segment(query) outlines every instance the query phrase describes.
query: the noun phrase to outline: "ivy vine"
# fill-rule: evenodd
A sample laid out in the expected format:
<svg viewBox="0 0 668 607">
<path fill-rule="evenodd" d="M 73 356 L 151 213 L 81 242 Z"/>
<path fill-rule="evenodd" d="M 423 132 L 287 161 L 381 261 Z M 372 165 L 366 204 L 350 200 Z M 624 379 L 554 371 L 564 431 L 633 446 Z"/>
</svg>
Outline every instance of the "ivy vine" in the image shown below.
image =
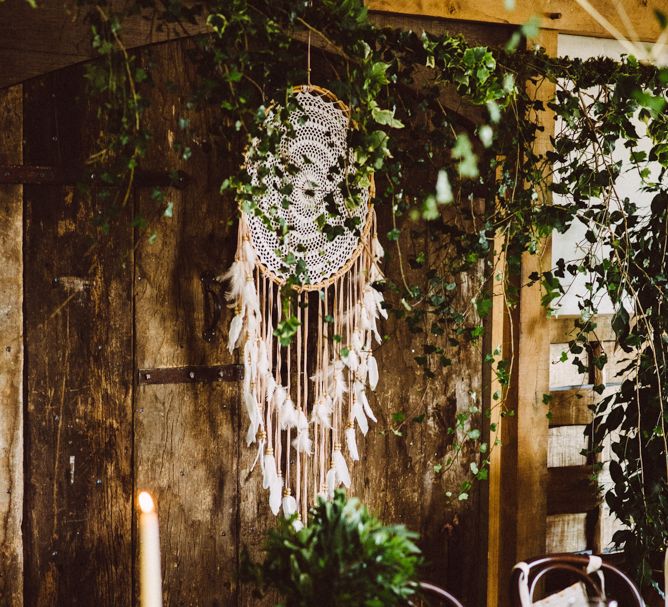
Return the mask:
<svg viewBox="0 0 668 607">
<path fill-rule="evenodd" d="M 616 534 L 615 542 L 626 549 L 642 583 L 651 581 L 651 557 L 668 543 L 668 485 L 665 405 L 668 401 L 668 269 L 668 119 L 665 111 L 668 71 L 639 63 L 635 58 L 582 60 L 548 57 L 541 49 L 525 50 L 521 42 L 536 26 L 528 23 L 503 49 L 473 46 L 460 37 L 374 26 L 360 0 L 222 0 L 184 5 L 178 0 L 142 0 L 121 11 L 102 0 L 81 0 L 99 60 L 88 65 L 87 77 L 107 125 L 99 153 L 90 159 L 101 164 L 107 183 L 124 185 L 107 204 L 108 216 L 127 202 L 134 174 L 151 140 L 141 121 L 146 101 L 141 89 L 151 85 L 151 76 L 122 44 L 123 19 L 137 13 L 163 24 L 195 22 L 207 24 L 210 34 L 200 36 L 191 57 L 199 78 L 193 107 L 214 106 L 223 114 L 217 143 L 240 155 L 239 137 L 249 143 L 264 125 L 271 102 L 286 101 L 274 118 L 284 125 L 291 103 L 285 92 L 309 79 L 304 49 L 310 37 L 319 79 L 352 108 L 350 146 L 354 150 L 356 183 L 362 186 L 375 173 L 377 204 L 389 206 L 392 222 L 386 233 L 402 278 L 382 285 L 391 314 L 405 322 L 419 344 L 415 359 L 427 379 L 437 381 L 442 369 L 452 364 L 447 352 L 466 343 L 481 343 L 494 295 L 500 287 L 510 308 L 518 304 L 522 256 L 540 253 L 546 238 L 580 222 L 586 231 L 578 259 L 561 259 L 531 276 L 531 283 L 540 282 L 548 315 L 563 296 L 567 277 L 585 276 L 587 293 L 580 301 L 581 316 L 569 347 L 579 365 L 596 332 L 596 314 L 605 297 L 614 306 L 613 329 L 628 362 L 620 372 L 621 390 L 605 396 L 595 410 L 595 436 L 599 449 L 608 436 L 617 459 L 609 467 L 615 486 L 605 495 L 610 508 L 629 528 Z M 462 462 L 476 479 L 486 479 L 496 430 L 492 423 L 490 441 L 480 443 L 481 429 L 475 425 L 481 411 L 489 420 L 494 409 L 513 414 L 500 391 L 484 409 L 476 400 L 450 430 L 455 442 L 447 460 L 435 464 L 435 473 Z M 482 354 L 503 387 L 509 386 L 513 355 L 493 346 L 494 350 Z M 485 273 L 470 304 L 462 309 L 457 296 L 462 275 L 482 269 Z M 242 170 L 221 184 L 250 205 L 256 192 Z M 542 136 L 539 116 L 554 111 L 560 126 L 545 153 L 534 144 Z M 622 198 L 617 183 L 626 171 L 634 171 L 642 184 L 637 198 Z M 398 434 L 407 421 L 423 422 L 425 416 L 396 410 L 392 427 Z M 557 94 L 546 104 L 534 96 L 545 83 L 558 83 Z M 459 460 L 469 444 L 477 444 L 478 456 L 473 462 Z M 472 483 L 469 478 L 453 495 L 465 500 Z M 417 244 L 406 254 L 406 231 Z M 602 368 L 608 360 L 604 351 L 593 362 Z"/>
</svg>

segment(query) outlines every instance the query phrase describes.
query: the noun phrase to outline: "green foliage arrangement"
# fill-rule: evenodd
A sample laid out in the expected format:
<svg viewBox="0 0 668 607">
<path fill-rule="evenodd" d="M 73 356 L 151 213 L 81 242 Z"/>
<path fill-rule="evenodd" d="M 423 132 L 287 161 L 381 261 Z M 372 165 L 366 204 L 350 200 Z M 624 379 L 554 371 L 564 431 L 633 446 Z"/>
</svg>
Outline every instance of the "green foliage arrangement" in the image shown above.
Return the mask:
<svg viewBox="0 0 668 607">
<path fill-rule="evenodd" d="M 628 358 L 621 390 L 605 398 L 596 411 L 596 438 L 599 445 L 610 435 L 618 462 L 610 467 L 614 485 L 606 499 L 617 516 L 631 527 L 614 538 L 628 553 L 642 583 L 650 579 L 649 556 L 668 544 L 668 454 L 666 408 L 668 401 L 668 215 L 668 115 L 666 111 L 668 72 L 626 56 L 618 62 L 606 58 L 583 61 L 548 57 L 543 51 L 520 48 L 521 34 L 528 36 L 535 25 L 527 25 L 502 49 L 471 45 L 460 37 L 379 27 L 372 23 L 361 0 L 224 0 L 186 4 L 176 0 L 143 0 L 115 10 L 107 0 L 78 0 L 91 24 L 92 41 L 101 58 L 87 69 L 91 90 L 109 124 L 98 159 L 108 168 L 107 179 L 120 193 L 108 200 L 106 217 L 126 203 L 134 172 L 151 140 L 142 125 L 145 87 L 151 87 L 150 71 L 122 46 L 122 23 L 130 14 L 140 14 L 162 25 L 197 22 L 208 24 L 210 34 L 201 37 L 191 59 L 200 81 L 192 108 L 215 107 L 224 116 L 216 142 L 242 159 L 240 142 L 249 143 L 265 119 L 268 105 L 284 101 L 292 85 L 307 83 L 306 39 L 313 41 L 318 80 L 352 107 L 350 143 L 360 185 L 375 172 L 378 205 L 388 205 L 392 223 L 385 232 L 393 262 L 402 270 L 400 280 L 382 285 L 391 313 L 416 335 L 415 362 L 434 381 L 452 363 L 448 353 L 466 343 L 480 343 L 494 293 L 502 292 L 509 307 L 517 306 L 523 256 L 542 253 L 545 238 L 580 222 L 586 230 L 578 258 L 548 263 L 530 278 L 541 285 L 547 315 L 563 295 L 563 279 L 584 275 L 588 294 L 580 301 L 581 317 L 569 347 L 578 365 L 596 333 L 596 314 L 604 295 L 613 303 L 613 331 Z M 465 500 L 473 478 L 485 479 L 497 429 L 490 423 L 490 442 L 481 441 L 480 407 L 477 403 L 457 418 L 452 452 L 438 467 L 439 472 L 457 463 L 467 444 L 477 446 L 477 462 L 458 462 L 472 471 L 455 494 Z M 484 275 L 469 305 L 462 308 L 457 299 L 461 276 L 483 267 Z M 541 135 L 538 118 L 547 110 L 554 111 L 560 126 L 547 152 L 535 144 Z M 509 385 L 513 353 L 483 353 L 503 387 Z M 222 184 L 243 202 L 252 200 L 252 188 L 242 170 Z M 634 171 L 641 183 L 637 198 L 621 197 L 618 180 L 625 171 Z M 547 83 L 558 83 L 557 95 L 546 104 L 534 96 Z M 490 418 L 493 408 L 511 414 L 501 391 L 481 414 Z M 282 339 L 289 340 L 297 325 L 289 316 L 280 329 Z M 398 411 L 393 415 L 399 433 L 407 412 Z M 608 362 L 605 351 L 593 360 L 601 368 Z M 180 132 L 187 130 L 187 118 L 178 116 Z M 187 144 L 180 148 L 184 160 L 191 155 Z M 642 196 L 652 199 L 650 207 L 639 204 Z M 154 200 L 165 205 L 159 189 Z"/>
<path fill-rule="evenodd" d="M 417 591 L 416 569 L 420 562 L 420 552 L 414 542 L 417 536 L 401 525 L 385 526 L 377 519 L 355 498 L 348 499 L 343 491 L 338 490 L 332 500 L 321 500 L 310 509 L 308 526 L 296 531 L 292 521 L 281 518 L 277 527 L 269 532 L 264 562 L 255 568 L 255 576 L 261 587 L 277 590 L 284 599 L 286 607 L 389 607 L 404 604 Z"/>
</svg>

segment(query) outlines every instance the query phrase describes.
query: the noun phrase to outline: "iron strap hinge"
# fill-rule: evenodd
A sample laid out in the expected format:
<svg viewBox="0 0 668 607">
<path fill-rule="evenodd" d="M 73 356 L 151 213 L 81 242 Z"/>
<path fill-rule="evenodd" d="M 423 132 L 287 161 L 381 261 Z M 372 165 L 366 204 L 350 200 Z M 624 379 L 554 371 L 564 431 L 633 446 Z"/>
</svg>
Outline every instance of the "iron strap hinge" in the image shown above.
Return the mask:
<svg viewBox="0 0 668 607">
<path fill-rule="evenodd" d="M 243 379 L 244 370 L 243 365 L 231 364 L 226 365 L 220 365 L 206 366 L 202 365 L 166 368 L 138 369 L 138 384 L 170 384 L 193 383 L 208 383 L 225 381 L 230 382 L 239 381 Z"/>
</svg>

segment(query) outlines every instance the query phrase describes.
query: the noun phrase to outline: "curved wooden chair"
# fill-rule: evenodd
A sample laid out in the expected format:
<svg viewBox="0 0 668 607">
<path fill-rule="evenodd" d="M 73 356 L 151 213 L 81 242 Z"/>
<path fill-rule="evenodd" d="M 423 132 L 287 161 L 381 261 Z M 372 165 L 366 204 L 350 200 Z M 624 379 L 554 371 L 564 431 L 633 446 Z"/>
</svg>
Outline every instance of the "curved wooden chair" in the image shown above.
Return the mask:
<svg viewBox="0 0 668 607">
<path fill-rule="evenodd" d="M 539 581 L 549 574 L 558 572 L 563 573 L 565 578 L 582 583 L 591 597 L 604 598 L 618 600 L 621 607 L 646 607 L 641 595 L 633 582 L 626 574 L 616 567 L 603 561 L 600 566 L 592 569 L 592 558 L 588 556 L 569 554 L 559 554 L 536 557 L 515 566 L 512 573 L 511 582 L 511 597 L 512 605 L 518 607 L 522 606 L 522 599 L 521 588 L 528 588 L 528 600 L 533 600 L 533 596 Z"/>
<path fill-rule="evenodd" d="M 429 605 L 444 605 L 448 607 L 464 607 L 452 594 L 437 586 L 426 582 L 419 582 L 420 589 L 418 596 Z"/>
</svg>

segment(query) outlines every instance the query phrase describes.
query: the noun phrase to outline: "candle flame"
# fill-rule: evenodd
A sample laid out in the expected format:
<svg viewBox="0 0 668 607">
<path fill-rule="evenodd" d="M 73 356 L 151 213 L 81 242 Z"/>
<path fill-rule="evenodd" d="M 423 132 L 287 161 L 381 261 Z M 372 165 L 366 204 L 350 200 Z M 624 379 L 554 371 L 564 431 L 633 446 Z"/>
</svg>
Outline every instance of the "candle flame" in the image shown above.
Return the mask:
<svg viewBox="0 0 668 607">
<path fill-rule="evenodd" d="M 141 491 L 138 496 L 138 500 L 139 506 L 142 512 L 147 513 L 154 511 L 154 502 L 150 494 L 145 491 Z"/>
</svg>

